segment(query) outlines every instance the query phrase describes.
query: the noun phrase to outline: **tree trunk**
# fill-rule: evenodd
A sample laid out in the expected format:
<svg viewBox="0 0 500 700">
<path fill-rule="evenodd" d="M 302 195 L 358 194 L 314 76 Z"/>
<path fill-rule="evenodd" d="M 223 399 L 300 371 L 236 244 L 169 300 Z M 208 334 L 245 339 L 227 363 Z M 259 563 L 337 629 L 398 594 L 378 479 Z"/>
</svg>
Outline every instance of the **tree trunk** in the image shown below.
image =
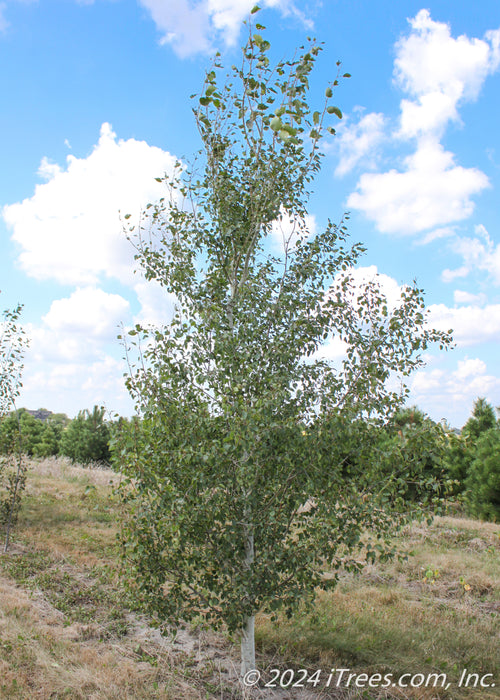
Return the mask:
<svg viewBox="0 0 500 700">
<path fill-rule="evenodd" d="M 243 678 L 247 672 L 256 669 L 255 658 L 255 647 L 254 630 L 255 616 L 253 615 L 247 618 L 244 626 L 241 631 L 241 677 Z"/>
<path fill-rule="evenodd" d="M 241 631 L 241 677 L 243 678 L 248 671 L 255 670 L 255 640 L 254 636 L 255 614 L 247 617 Z M 252 528 L 248 524 L 245 528 L 245 567 L 249 570 L 254 560 L 254 537 Z"/>
</svg>

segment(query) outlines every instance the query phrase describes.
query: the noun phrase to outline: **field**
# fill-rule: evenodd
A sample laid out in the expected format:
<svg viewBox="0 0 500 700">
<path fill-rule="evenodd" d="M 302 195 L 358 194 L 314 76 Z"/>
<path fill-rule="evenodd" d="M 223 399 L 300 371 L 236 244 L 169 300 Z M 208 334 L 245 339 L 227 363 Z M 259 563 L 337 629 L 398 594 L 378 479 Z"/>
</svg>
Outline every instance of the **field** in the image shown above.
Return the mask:
<svg viewBox="0 0 500 700">
<path fill-rule="evenodd" d="M 112 495 L 112 481 L 119 477 L 111 471 L 83 469 L 58 459 L 32 463 L 22 509 L 9 552 L 0 556 L 0 698 L 123 700 L 237 699 L 245 696 L 237 679 L 239 647 L 227 636 L 198 627 L 160 633 L 128 601 L 120 585 L 117 541 L 119 507 Z M 406 561 L 368 567 L 361 576 L 344 575 L 334 593 L 320 595 L 312 613 L 298 613 L 293 619 L 272 623 L 264 616 L 258 617 L 256 634 L 258 662 L 266 683 L 279 674 L 283 683 L 298 682 L 298 688 L 259 688 L 247 693 L 252 698 L 413 698 L 422 700 L 474 698 L 485 700 L 500 697 L 499 629 L 500 597 L 500 525 L 455 516 L 438 517 L 431 526 L 413 525 L 398 538 L 399 547 L 410 555 Z M 374 674 L 397 680 L 405 673 L 404 688 L 389 687 Z M 338 674 L 329 677 L 332 668 L 344 668 L 354 675 L 348 684 L 346 671 L 337 687 Z M 469 687 L 457 687 L 465 668 Z M 426 677 L 439 678 L 435 689 Z M 448 688 L 442 688 L 445 673 Z"/>
</svg>

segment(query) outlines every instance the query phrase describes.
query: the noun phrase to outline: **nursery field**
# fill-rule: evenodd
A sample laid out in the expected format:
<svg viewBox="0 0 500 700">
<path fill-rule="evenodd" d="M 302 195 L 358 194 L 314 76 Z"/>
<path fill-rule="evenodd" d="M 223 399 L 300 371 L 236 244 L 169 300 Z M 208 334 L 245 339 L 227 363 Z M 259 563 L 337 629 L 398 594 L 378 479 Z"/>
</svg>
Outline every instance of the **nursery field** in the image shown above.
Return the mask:
<svg viewBox="0 0 500 700">
<path fill-rule="evenodd" d="M 413 524 L 398 539 L 398 548 L 408 554 L 407 560 L 367 566 L 361 575 L 343 574 L 335 591 L 318 596 L 314 609 L 274 623 L 265 616 L 258 617 L 256 630 L 257 660 L 262 675 L 260 686 L 245 691 L 238 680 L 239 646 L 225 634 L 208 631 L 202 623 L 189 629 L 159 631 L 134 606 L 120 587 L 120 559 L 116 537 L 121 507 L 113 496 L 113 482 L 120 478 L 112 471 L 81 468 L 59 458 L 31 463 L 20 516 L 9 551 L 0 555 L 0 698 L 122 700 L 266 698 L 413 698 L 422 700 L 474 698 L 485 700 L 500 697 L 500 525 L 463 518 L 458 512 L 435 519 L 432 525 Z"/>
</svg>

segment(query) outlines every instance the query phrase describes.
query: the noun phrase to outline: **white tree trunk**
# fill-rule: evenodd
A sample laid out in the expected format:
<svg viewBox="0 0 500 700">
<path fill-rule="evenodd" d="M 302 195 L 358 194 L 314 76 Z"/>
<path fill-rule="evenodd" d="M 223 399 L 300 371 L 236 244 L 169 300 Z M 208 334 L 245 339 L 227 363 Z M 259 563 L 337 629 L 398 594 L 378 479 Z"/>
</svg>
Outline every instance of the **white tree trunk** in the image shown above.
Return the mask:
<svg viewBox="0 0 500 700">
<path fill-rule="evenodd" d="M 254 635 L 255 619 L 255 615 L 247 617 L 241 631 L 241 677 L 243 678 L 248 671 L 255 670 L 255 639 Z M 245 567 L 249 569 L 254 560 L 254 537 L 252 528 L 248 526 L 245 529 Z"/>
<path fill-rule="evenodd" d="M 256 669 L 255 658 L 255 640 L 254 635 L 255 615 L 247 618 L 244 626 L 241 632 L 241 677 L 243 678 L 247 672 Z"/>
</svg>

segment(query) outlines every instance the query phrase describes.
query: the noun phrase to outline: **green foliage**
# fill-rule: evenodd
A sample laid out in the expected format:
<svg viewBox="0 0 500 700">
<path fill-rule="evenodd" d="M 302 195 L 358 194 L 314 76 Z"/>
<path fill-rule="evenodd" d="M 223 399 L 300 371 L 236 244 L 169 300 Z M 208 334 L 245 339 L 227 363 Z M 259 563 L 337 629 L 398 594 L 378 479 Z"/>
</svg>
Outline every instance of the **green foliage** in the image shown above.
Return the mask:
<svg viewBox="0 0 500 700">
<path fill-rule="evenodd" d="M 14 406 L 21 387 L 21 378 L 23 367 L 23 358 L 27 343 L 25 333 L 19 321 L 23 305 L 18 305 L 13 311 L 5 310 L 0 325 L 0 416 L 4 416 Z"/>
<path fill-rule="evenodd" d="M 465 490 L 465 482 L 473 456 L 473 451 L 469 443 L 460 435 L 452 433 L 449 437 L 449 442 L 446 457 L 446 466 L 450 476 L 455 481 L 454 488 L 454 493 L 459 494 Z"/>
<path fill-rule="evenodd" d="M 449 438 L 443 427 L 433 421 L 416 407 L 401 409 L 381 432 L 379 461 L 387 477 L 398 482 L 399 503 L 401 508 L 407 507 L 408 501 L 431 504 L 436 503 L 440 497 L 450 492 L 453 487 L 447 469 L 446 459 L 449 447 Z"/>
<path fill-rule="evenodd" d="M 69 420 L 65 414 L 57 414 L 51 415 L 45 420 L 38 419 L 25 409 L 21 408 L 5 417 L 0 426 L 0 454 L 12 454 L 19 447 L 24 455 L 39 457 L 47 457 L 59 454 L 59 445 L 63 431 Z M 18 434 L 20 429 L 20 438 Z"/>
<path fill-rule="evenodd" d="M 128 384 L 142 419 L 124 426 L 115 452 L 125 477 L 121 489 L 132 515 L 124 527 L 123 539 L 130 568 L 129 584 L 142 604 L 163 618 L 190 620 L 201 614 L 214 626 L 224 621 L 230 630 L 242 629 L 257 611 L 284 608 L 289 615 L 300 601 L 311 600 L 316 589 L 335 586 L 335 576 L 323 576 L 324 567 L 357 569 L 362 565 L 357 556 L 366 528 L 372 531 L 367 560 L 393 553 L 386 536 L 419 512 L 419 506 L 399 507 L 406 485 L 390 477 L 374 456 L 380 429 L 403 403 L 407 392 L 392 391 L 390 379 L 403 378 L 422 363 L 419 353 L 434 341 L 446 346 L 448 335 L 427 329 L 421 289 L 404 286 L 399 303 L 391 307 L 376 280 L 359 286 L 350 272 L 364 250 L 360 244 L 348 248 L 346 225 L 330 223 L 314 237 L 306 227 L 308 189 L 322 161 L 318 143 L 325 133 L 335 80 L 327 90 L 322 108 L 313 111 L 307 101 L 309 77 L 320 48 L 313 43 L 294 59 L 270 66 L 268 42 L 251 34 L 243 52 L 243 63 L 225 83 L 218 78 L 221 67 L 216 61 L 194 111 L 203 145 L 203 173 L 179 169 L 175 178 L 165 181 L 170 195 L 148 208 L 139 229 L 129 228 L 143 272 L 178 298 L 173 322 L 161 329 L 134 328 L 127 353 L 142 347 L 140 365 L 132 368 Z M 289 217 L 295 222 L 295 241 L 285 240 L 281 256 L 268 254 L 266 243 L 275 221 Z M 346 358 L 336 366 L 317 355 L 322 343 L 333 336 L 346 342 Z M 403 483 L 408 454 L 401 443 L 399 470 Z"/>
<path fill-rule="evenodd" d="M 467 484 L 472 470 L 475 475 L 471 483 L 475 484 L 473 491 L 477 491 L 477 480 L 481 471 L 472 466 L 477 456 L 478 444 L 484 434 L 498 427 L 493 407 L 482 397 L 475 401 L 472 414 L 464 426 L 459 436 L 452 434 L 450 437 L 449 446 L 446 457 L 447 467 L 451 478 L 456 481 L 454 489 L 455 493 L 462 494 L 468 489 Z M 471 512 L 478 512 L 476 509 Z"/>
<path fill-rule="evenodd" d="M 24 330 L 19 322 L 22 306 L 18 305 L 13 311 L 6 310 L 3 314 L 0 333 L 0 431 L 8 413 L 13 409 L 21 387 L 21 376 L 23 368 L 23 356 L 27 345 L 27 341 Z M 0 458 L 0 524 L 5 530 L 6 535 L 5 544 L 5 552 L 8 548 L 11 528 L 16 522 L 21 503 L 21 495 L 25 487 L 26 479 L 26 466 L 23 460 L 21 441 L 21 427 L 18 419 L 17 424 L 12 434 L 12 454 Z"/>
<path fill-rule="evenodd" d="M 470 466 L 465 485 L 467 499 L 471 513 L 483 519 L 500 521 L 500 430 L 497 426 L 481 433 L 476 445 L 473 459 Z"/>
<path fill-rule="evenodd" d="M 67 456 L 74 462 L 85 464 L 92 462 L 108 462 L 110 458 L 110 450 L 109 446 L 110 434 L 109 426 L 105 420 L 105 408 L 94 406 L 92 413 L 87 410 L 80 411 L 77 417 L 71 421 L 62 434 L 60 442 L 60 453 Z"/>
<path fill-rule="evenodd" d="M 486 431 L 496 426 L 496 421 L 495 412 L 492 406 L 487 402 L 485 398 L 478 398 L 474 404 L 472 415 L 463 427 L 463 431 L 464 437 L 473 443 L 476 443 L 480 436 Z"/>
</svg>

